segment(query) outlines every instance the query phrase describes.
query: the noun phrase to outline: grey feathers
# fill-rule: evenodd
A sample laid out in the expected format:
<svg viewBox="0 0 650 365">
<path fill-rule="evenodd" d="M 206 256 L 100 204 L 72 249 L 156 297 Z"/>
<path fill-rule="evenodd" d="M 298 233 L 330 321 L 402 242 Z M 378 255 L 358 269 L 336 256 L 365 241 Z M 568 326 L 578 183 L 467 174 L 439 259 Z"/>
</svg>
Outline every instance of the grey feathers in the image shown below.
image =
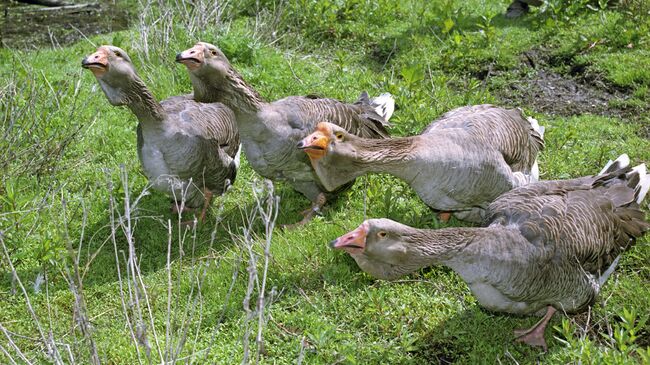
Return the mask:
<svg viewBox="0 0 650 365">
<path fill-rule="evenodd" d="M 441 264 L 449 266 L 466 281 L 481 305 L 491 310 L 520 314 L 534 314 L 549 306 L 568 312 L 578 312 L 593 303 L 604 283 L 614 270 L 622 253 L 650 228 L 638 205 L 647 191 L 645 183 L 648 178 L 644 164 L 630 169 L 628 156 L 623 156 L 605 167 L 600 175 L 560 181 L 543 181 L 516 188 L 500 196 L 487 209 L 486 228 L 452 228 L 433 230 L 421 230 L 408 227 L 386 219 L 365 221 L 354 233 L 363 228 L 366 235 L 362 252 L 350 252 L 363 270 L 381 278 L 393 279 L 428 265 Z M 384 232 L 380 237 L 376 232 Z"/>
<path fill-rule="evenodd" d="M 323 185 L 315 174 L 305 154 L 294 146 L 314 129 L 319 122 L 330 122 L 340 126 L 356 135 L 372 138 L 388 138 L 387 123 L 394 107 L 394 102 L 390 95 L 385 94 L 377 98 L 371 98 L 364 92 L 356 103 L 346 103 L 333 99 L 314 96 L 291 96 L 268 104 L 243 78 L 231 65 L 227 59 L 216 46 L 205 43 L 197 43 L 191 52 L 202 51 L 201 64 L 195 68 L 188 68 L 193 85 L 195 98 L 203 102 L 221 102 L 234 110 L 244 150 L 252 168 L 265 178 L 285 180 L 310 200 L 315 201 L 320 193 L 324 192 Z"/>
<path fill-rule="evenodd" d="M 171 97 L 159 103 L 138 76 L 129 58 L 123 50 L 109 46 L 102 46 L 92 55 L 83 60 L 82 66 L 92 70 L 106 96 L 113 105 L 125 105 L 135 114 L 139 122 L 137 130 L 137 152 L 144 171 L 153 188 L 168 193 L 178 201 L 186 200 L 186 205 L 192 207 L 200 206 L 205 201 L 204 196 L 207 192 L 220 194 L 234 181 L 237 167 L 234 160 L 240 145 L 234 113 L 222 104 L 204 104 L 194 101 L 191 96 L 179 96 Z"/>
<path fill-rule="evenodd" d="M 511 166 L 513 171 L 520 171 L 524 173 L 530 173 L 538 153 L 544 149 L 543 130 L 534 118 L 526 118 L 519 109 L 506 109 L 487 104 L 457 108 L 445 114 L 426 128 L 422 134 L 426 134 L 441 129 L 447 129 L 451 128 L 464 130 L 468 132 L 475 138 L 499 150 L 507 164 Z"/>
</svg>

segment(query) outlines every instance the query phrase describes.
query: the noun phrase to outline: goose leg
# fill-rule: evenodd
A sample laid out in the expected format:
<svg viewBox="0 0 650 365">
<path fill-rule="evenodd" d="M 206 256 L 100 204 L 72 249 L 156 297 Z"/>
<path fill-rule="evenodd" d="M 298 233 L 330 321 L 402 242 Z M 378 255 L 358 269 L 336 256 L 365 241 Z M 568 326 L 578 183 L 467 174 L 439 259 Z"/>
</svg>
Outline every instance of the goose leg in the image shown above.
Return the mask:
<svg viewBox="0 0 650 365">
<path fill-rule="evenodd" d="M 437 216 L 439 221 L 443 223 L 447 223 L 450 219 L 452 215 L 452 213 L 450 212 L 439 212 Z"/>
<path fill-rule="evenodd" d="M 322 209 L 326 202 L 326 198 L 325 194 L 321 192 L 318 195 L 315 202 L 312 203 L 311 207 L 301 212 L 301 215 L 303 215 L 303 219 L 296 223 L 287 225 L 283 225 L 282 228 L 288 229 L 292 229 L 306 224 Z"/>
<path fill-rule="evenodd" d="M 209 208 L 211 201 L 213 197 L 213 193 L 209 190 L 207 189 L 203 189 L 204 197 L 204 203 L 201 212 L 199 213 L 198 222 L 200 223 L 204 223 L 207 210 Z M 180 224 L 183 226 L 192 226 L 194 223 L 193 219 L 189 221 L 185 221 Z M 192 209 L 187 208 L 183 211 L 188 211 Z"/>
<path fill-rule="evenodd" d="M 553 307 L 548 305 L 547 311 L 543 318 L 539 321 L 532 327 L 529 329 L 515 330 L 516 341 L 525 343 L 532 346 L 541 346 L 545 352 L 548 350 L 546 342 L 544 338 L 545 329 L 548 323 L 557 310 Z"/>
<path fill-rule="evenodd" d="M 208 189 L 204 189 L 204 194 L 205 198 L 204 199 L 204 203 L 203 207 L 199 216 L 199 222 L 204 223 L 206 212 L 210 204 L 213 197 L 213 193 L 209 190 Z"/>
</svg>

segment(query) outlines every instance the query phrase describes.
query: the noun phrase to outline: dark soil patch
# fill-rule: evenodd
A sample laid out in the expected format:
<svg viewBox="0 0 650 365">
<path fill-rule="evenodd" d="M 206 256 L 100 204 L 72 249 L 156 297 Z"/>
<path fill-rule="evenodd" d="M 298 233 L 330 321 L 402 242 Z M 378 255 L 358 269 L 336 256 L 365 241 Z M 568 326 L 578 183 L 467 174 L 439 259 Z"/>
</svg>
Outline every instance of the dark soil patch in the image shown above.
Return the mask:
<svg viewBox="0 0 650 365">
<path fill-rule="evenodd" d="M 426 343 L 422 343 L 417 350 L 411 353 L 413 357 L 422 363 L 431 364 L 438 364 L 442 365 L 453 364 L 458 360 L 458 356 L 457 349 L 454 348 L 454 344 L 443 342 L 428 342 Z"/>
<path fill-rule="evenodd" d="M 650 121 L 646 121 L 643 126 L 643 128 L 639 131 L 640 135 L 645 138 L 650 139 Z"/>
<path fill-rule="evenodd" d="M 626 107 L 623 102 L 630 97 L 630 90 L 622 89 L 609 84 L 597 76 L 588 74 L 586 65 L 566 65 L 567 74 L 561 74 L 552 66 L 558 63 L 548 59 L 543 51 L 531 50 L 522 54 L 520 66 L 514 71 L 499 71 L 493 72 L 489 70 L 476 75 L 479 78 L 487 78 L 488 82 L 490 76 L 503 76 L 509 81 L 508 85 L 494 88 L 493 93 L 506 104 L 516 106 L 525 106 L 542 113 L 565 116 L 585 114 L 594 114 L 606 116 L 633 117 L 641 112 L 638 108 Z"/>
<path fill-rule="evenodd" d="M 129 14 L 124 8 L 107 2 L 85 3 L 77 2 L 73 5 L 60 7 L 49 7 L 21 4 L 9 1 L 0 6 L 0 46 L 5 47 L 27 49 L 37 48 L 41 46 L 59 46 L 71 43 L 86 36 L 121 30 L 128 28 Z"/>
</svg>

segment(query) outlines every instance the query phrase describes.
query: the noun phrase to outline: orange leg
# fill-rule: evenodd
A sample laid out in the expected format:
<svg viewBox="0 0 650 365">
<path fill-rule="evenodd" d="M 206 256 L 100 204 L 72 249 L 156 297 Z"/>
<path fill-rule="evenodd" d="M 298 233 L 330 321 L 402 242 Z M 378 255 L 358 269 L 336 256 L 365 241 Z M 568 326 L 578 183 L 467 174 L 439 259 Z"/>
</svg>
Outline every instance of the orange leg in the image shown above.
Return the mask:
<svg viewBox="0 0 650 365">
<path fill-rule="evenodd" d="M 438 220 L 442 222 L 443 223 L 447 223 L 450 219 L 452 215 L 452 213 L 450 212 L 442 212 L 438 213 Z"/>
<path fill-rule="evenodd" d="M 208 189 L 204 189 L 203 191 L 204 195 L 204 204 L 198 218 L 199 223 L 204 223 L 207 210 L 209 208 L 211 201 L 213 197 L 213 193 L 209 190 Z M 193 219 L 190 221 L 185 221 L 180 224 L 187 227 L 191 227 L 194 223 Z M 191 209 L 185 208 L 187 209 L 183 211 L 189 210 Z"/>
<path fill-rule="evenodd" d="M 199 222 L 204 223 L 207 210 L 209 208 L 211 201 L 213 197 L 213 193 L 210 191 L 206 189 L 204 189 L 204 194 L 205 196 L 204 203 L 203 207 L 199 216 Z"/>
<path fill-rule="evenodd" d="M 532 346 L 541 346 L 545 352 L 548 350 L 546 342 L 544 338 L 545 329 L 548 323 L 555 313 L 556 309 L 552 306 L 548 306 L 546 313 L 541 320 L 537 322 L 534 326 L 529 329 L 515 330 L 516 341 L 525 343 Z"/>
<path fill-rule="evenodd" d="M 301 215 L 303 215 L 303 219 L 296 223 L 287 225 L 283 225 L 282 228 L 287 229 L 292 229 L 306 224 L 322 209 L 326 202 L 326 197 L 324 193 L 320 193 L 317 197 L 315 202 L 312 203 L 311 207 L 301 212 Z"/>
</svg>

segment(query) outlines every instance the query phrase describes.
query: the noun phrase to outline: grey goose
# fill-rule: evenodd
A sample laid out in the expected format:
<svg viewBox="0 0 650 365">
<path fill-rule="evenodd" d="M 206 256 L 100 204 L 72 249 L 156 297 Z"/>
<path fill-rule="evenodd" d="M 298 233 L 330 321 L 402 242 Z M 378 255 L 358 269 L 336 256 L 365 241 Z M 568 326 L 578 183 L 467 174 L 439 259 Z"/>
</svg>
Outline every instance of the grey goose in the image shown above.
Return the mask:
<svg viewBox="0 0 650 365">
<path fill-rule="evenodd" d="M 92 54 L 83 59 L 81 66 L 92 71 L 109 102 L 115 106 L 127 106 L 138 119 L 137 136 L 137 153 L 145 174 L 150 181 L 154 189 L 165 192 L 175 198 L 176 202 L 172 204 L 172 209 L 177 209 L 178 203 L 184 200 L 187 207 L 202 208 L 198 218 L 202 221 L 213 194 L 222 194 L 230 184 L 234 183 L 239 161 L 240 144 L 234 113 L 222 104 L 209 104 L 197 102 L 189 96 L 176 96 L 168 98 L 159 103 L 145 85 L 137 73 L 130 58 L 124 50 L 113 46 L 101 46 Z"/>
<path fill-rule="evenodd" d="M 178 54 L 176 60 L 187 67 L 193 87 L 195 100 L 202 102 L 221 102 L 231 108 L 235 113 L 245 155 L 251 166 L 257 173 L 268 179 L 285 181 L 312 202 L 311 207 L 303 212 L 304 218 L 299 224 L 305 224 L 332 197 L 349 185 L 337 190 L 327 189 L 316 176 L 306 155 L 295 148 L 297 142 L 309 134 L 319 121 L 327 121 L 340 126 L 352 134 L 375 139 L 383 139 L 389 136 L 386 127 L 394 108 L 394 101 L 390 94 L 384 94 L 375 98 L 369 98 L 364 92 L 356 103 L 346 103 L 334 99 L 309 96 L 291 96 L 272 102 L 265 101 L 259 94 L 232 66 L 221 50 L 212 44 L 200 42 L 193 47 Z"/>
<path fill-rule="evenodd" d="M 391 174 L 407 182 L 428 206 L 443 213 L 440 218 L 449 219 L 449 211 L 460 219 L 481 223 L 487 205 L 504 192 L 539 179 L 537 155 L 544 147 L 543 130 L 533 118 L 526 118 L 519 109 L 506 109 L 487 104 L 462 107 L 452 110 L 430 124 L 420 135 L 380 140 L 372 140 L 355 136 L 332 124 L 320 123 L 315 132 L 302 140 L 297 146 L 308 154 L 315 171 L 323 185 L 328 189 L 334 189 L 360 176 L 370 172 Z"/>
<path fill-rule="evenodd" d="M 650 188 L 650 178 L 644 165 L 628 168 L 629 158 L 623 154 L 617 161 L 609 163 L 599 175 L 566 180 L 536 182 L 507 192 L 494 201 L 488 208 L 486 226 L 482 228 L 415 229 L 388 219 L 373 219 L 365 221 L 355 230 L 331 242 L 332 247 L 348 251 L 362 270 L 377 278 L 391 280 L 430 265 L 444 265 L 450 267 L 466 282 L 481 306 L 493 311 L 522 315 L 539 315 L 544 317 L 530 329 L 515 331 L 518 341 L 547 348 L 544 335 L 546 325 L 557 310 L 567 313 L 582 312 L 595 301 L 603 285 L 617 265 L 621 254 L 650 228 L 640 205 Z"/>
</svg>

